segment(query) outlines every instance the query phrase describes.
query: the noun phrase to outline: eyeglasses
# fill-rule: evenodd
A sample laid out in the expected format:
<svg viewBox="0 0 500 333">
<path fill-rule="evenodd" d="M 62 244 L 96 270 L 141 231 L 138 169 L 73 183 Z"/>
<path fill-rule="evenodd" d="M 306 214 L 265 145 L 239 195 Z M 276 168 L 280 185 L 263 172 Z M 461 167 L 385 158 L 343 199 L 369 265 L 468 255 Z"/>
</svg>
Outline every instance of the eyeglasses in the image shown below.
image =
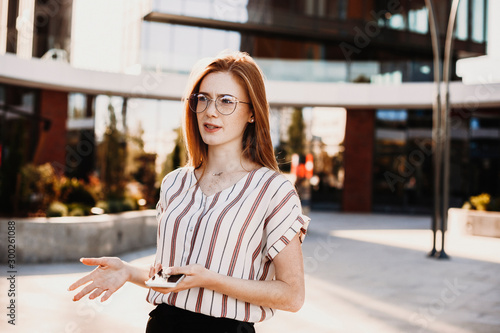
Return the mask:
<svg viewBox="0 0 500 333">
<path fill-rule="evenodd" d="M 224 115 L 229 115 L 233 113 L 236 109 L 238 103 L 242 103 L 246 104 L 251 105 L 251 103 L 240 101 L 235 97 L 227 94 L 218 96 L 215 100 L 208 98 L 205 94 L 197 93 L 195 94 L 191 94 L 189 98 L 189 106 L 190 110 L 196 113 L 201 113 L 205 111 L 208 107 L 211 101 L 215 101 L 215 106 L 218 112 Z"/>
</svg>

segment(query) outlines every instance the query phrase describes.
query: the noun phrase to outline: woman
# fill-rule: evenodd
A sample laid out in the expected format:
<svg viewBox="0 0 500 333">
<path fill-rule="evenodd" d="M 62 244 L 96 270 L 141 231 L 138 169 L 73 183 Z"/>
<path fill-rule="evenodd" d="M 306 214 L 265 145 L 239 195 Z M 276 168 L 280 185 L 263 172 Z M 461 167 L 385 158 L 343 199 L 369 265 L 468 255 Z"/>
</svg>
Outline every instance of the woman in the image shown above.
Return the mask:
<svg viewBox="0 0 500 333">
<path fill-rule="evenodd" d="M 145 282 L 161 269 L 168 274 L 186 274 L 185 278 L 175 288 L 151 288 L 146 299 L 158 307 L 150 313 L 146 332 L 194 332 L 201 330 L 212 332 L 254 332 L 253 323 L 272 317 L 275 309 L 298 311 L 304 302 L 304 277 L 301 245 L 309 220 L 301 211 L 300 201 L 292 184 L 279 172 L 270 138 L 269 113 L 262 73 L 252 58 L 245 53 L 237 52 L 218 56 L 192 72 L 187 94 L 183 127 L 189 160 L 188 165 L 169 173 L 162 181 L 159 201 L 157 205 L 157 218 L 159 223 L 155 263 L 149 268 L 136 267 L 117 258 L 85 258 L 81 261 L 87 265 L 99 265 L 94 271 L 73 284 L 70 291 L 88 283 L 74 298 L 75 302 L 90 293 L 91 300 L 103 294 L 101 301 L 106 300 L 127 281 L 146 287 Z"/>
</svg>

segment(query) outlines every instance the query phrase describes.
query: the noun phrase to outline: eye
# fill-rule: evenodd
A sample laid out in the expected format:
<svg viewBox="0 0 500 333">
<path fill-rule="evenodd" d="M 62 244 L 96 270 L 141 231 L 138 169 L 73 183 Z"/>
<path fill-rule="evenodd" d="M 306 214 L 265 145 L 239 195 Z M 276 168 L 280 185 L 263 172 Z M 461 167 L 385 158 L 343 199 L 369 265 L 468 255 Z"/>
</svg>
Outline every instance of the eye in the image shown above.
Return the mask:
<svg viewBox="0 0 500 333">
<path fill-rule="evenodd" d="M 208 101 L 208 98 L 206 96 L 202 94 L 199 94 L 198 93 L 197 98 L 199 102 L 204 102 Z"/>
<path fill-rule="evenodd" d="M 221 104 L 231 105 L 236 103 L 236 98 L 230 95 L 224 95 L 219 98 Z"/>
</svg>

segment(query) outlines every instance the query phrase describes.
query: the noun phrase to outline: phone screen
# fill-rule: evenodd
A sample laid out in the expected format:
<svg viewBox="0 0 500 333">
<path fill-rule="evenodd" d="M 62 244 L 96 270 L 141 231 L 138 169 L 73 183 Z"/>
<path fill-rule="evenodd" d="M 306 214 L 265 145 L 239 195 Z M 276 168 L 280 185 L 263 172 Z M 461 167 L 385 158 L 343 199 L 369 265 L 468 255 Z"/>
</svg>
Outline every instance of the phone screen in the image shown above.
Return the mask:
<svg viewBox="0 0 500 333">
<path fill-rule="evenodd" d="M 179 275 L 170 275 L 167 280 L 167 282 L 174 283 L 176 283 L 183 275 L 181 274 L 177 274 Z"/>
</svg>

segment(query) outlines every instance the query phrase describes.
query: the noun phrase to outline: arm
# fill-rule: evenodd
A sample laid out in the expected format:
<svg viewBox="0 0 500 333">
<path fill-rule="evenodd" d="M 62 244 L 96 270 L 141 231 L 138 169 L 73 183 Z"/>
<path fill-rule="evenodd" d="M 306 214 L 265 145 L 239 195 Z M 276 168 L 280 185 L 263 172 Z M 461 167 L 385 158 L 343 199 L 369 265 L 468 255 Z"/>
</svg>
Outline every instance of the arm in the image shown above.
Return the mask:
<svg viewBox="0 0 500 333">
<path fill-rule="evenodd" d="M 116 291 L 124 285 L 127 281 L 147 288 L 144 282 L 148 279 L 150 275 L 154 272 L 155 268 L 151 267 L 140 267 L 127 263 L 116 257 L 103 257 L 101 258 L 82 258 L 81 261 L 84 265 L 97 266 L 94 270 L 71 285 L 68 289 L 70 291 L 74 290 L 86 284 L 87 284 L 79 293 L 74 296 L 73 300 L 77 301 L 86 295 L 92 292 L 88 298 L 93 299 L 104 293 L 100 301 L 105 301 Z"/>
<path fill-rule="evenodd" d="M 268 281 L 248 280 L 231 277 L 216 273 L 207 269 L 201 265 L 190 265 L 183 267 L 171 267 L 169 274 L 186 274 L 186 278 L 175 288 L 152 288 L 161 293 L 175 292 L 195 287 L 204 287 L 237 299 L 243 301 L 262 306 L 289 311 L 296 312 L 302 307 L 304 300 L 304 274 L 302 252 L 298 234 L 274 259 L 276 274 L 275 280 Z"/>
</svg>

